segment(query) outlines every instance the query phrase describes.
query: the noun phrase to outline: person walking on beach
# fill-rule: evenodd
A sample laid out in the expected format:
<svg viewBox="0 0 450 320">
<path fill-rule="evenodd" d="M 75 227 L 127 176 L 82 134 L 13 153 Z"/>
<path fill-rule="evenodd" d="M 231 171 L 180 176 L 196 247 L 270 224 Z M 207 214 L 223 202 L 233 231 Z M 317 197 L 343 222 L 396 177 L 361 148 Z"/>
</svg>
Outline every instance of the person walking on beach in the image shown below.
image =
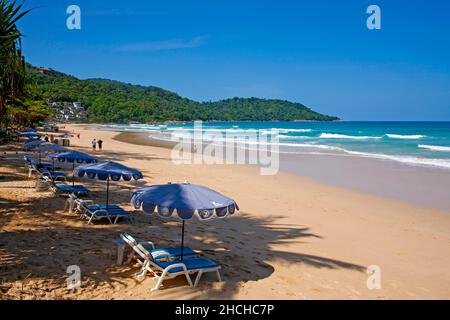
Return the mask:
<svg viewBox="0 0 450 320">
<path fill-rule="evenodd" d="M 102 144 L 103 142 L 100 138 L 97 142 L 99 150 L 102 150 Z"/>
<path fill-rule="evenodd" d="M 48 135 L 45 135 L 44 140 L 47 142 L 49 142 L 49 138 Z"/>
<path fill-rule="evenodd" d="M 96 149 L 97 142 L 95 138 L 91 141 L 92 148 L 94 152 Z"/>
</svg>

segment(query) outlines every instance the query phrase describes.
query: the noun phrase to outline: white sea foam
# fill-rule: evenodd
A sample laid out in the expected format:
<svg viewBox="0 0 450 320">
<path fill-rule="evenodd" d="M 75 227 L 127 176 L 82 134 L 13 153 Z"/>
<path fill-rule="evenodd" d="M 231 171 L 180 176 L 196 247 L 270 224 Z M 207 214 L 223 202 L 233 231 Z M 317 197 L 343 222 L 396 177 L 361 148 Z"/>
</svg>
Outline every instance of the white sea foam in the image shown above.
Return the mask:
<svg viewBox="0 0 450 320">
<path fill-rule="evenodd" d="M 242 148 L 242 147 L 250 149 L 250 146 L 263 145 L 269 146 L 277 144 L 280 147 L 282 147 L 304 149 L 309 154 L 313 154 L 318 153 L 313 149 L 327 151 L 332 153 L 322 153 L 325 154 L 344 154 L 368 158 L 393 161 L 410 165 L 423 166 L 429 166 L 450 169 L 450 159 L 423 158 L 411 156 L 407 156 L 391 155 L 379 153 L 373 153 L 354 151 L 334 146 L 324 144 L 308 143 L 270 142 L 271 141 L 265 142 L 255 140 L 225 139 L 215 137 L 214 139 L 204 142 L 211 142 L 214 144 L 230 142 L 237 143 L 237 147 Z M 435 148 L 445 148 L 445 151 L 450 151 L 450 147 L 429 146 L 425 145 L 419 145 L 419 147 L 426 148 L 433 148 L 433 150 L 438 150 Z M 154 138 L 164 140 L 170 140 L 169 136 L 160 137 L 151 136 Z M 292 151 L 286 150 L 280 150 L 279 153 L 298 153 L 291 150 Z M 192 137 L 188 134 L 184 138 Z M 297 152 L 301 154 L 306 152 Z"/>
<path fill-rule="evenodd" d="M 272 128 L 269 130 L 276 131 L 277 131 L 281 133 L 298 132 L 311 132 L 314 130 L 310 129 L 303 129 L 285 128 Z"/>
<path fill-rule="evenodd" d="M 450 159 L 440 159 L 424 158 L 409 156 L 402 156 L 392 155 L 377 153 L 372 153 L 353 151 L 338 147 L 324 144 L 302 143 L 279 143 L 279 146 L 308 149 L 317 149 L 331 151 L 335 151 L 342 154 L 343 153 L 350 155 L 382 160 L 388 160 L 406 164 L 410 165 L 421 166 L 430 166 L 443 168 L 450 169 Z M 267 145 L 273 145 L 274 143 L 266 142 L 268 143 L 262 143 L 255 141 L 236 141 L 252 145 L 264 144 Z M 284 150 L 279 152 L 284 153 Z M 293 153 L 291 152 L 285 152 L 288 153 Z"/>
<path fill-rule="evenodd" d="M 346 153 L 354 155 L 385 160 L 389 160 L 403 163 L 413 165 L 421 165 L 439 167 L 443 168 L 450 169 L 450 159 L 442 159 L 422 158 L 410 156 L 398 156 L 382 154 L 370 153 L 359 152 L 346 150 Z"/>
<path fill-rule="evenodd" d="M 301 140 L 313 138 L 310 136 L 293 136 L 289 135 L 279 134 L 278 137 L 279 138 L 294 140 Z"/>
<path fill-rule="evenodd" d="M 328 133 L 321 133 L 319 137 L 321 138 L 330 139 L 351 139 L 360 140 L 375 139 L 379 139 L 382 137 L 376 136 L 356 136 L 340 134 Z"/>
<path fill-rule="evenodd" d="M 213 128 L 204 128 L 200 131 L 205 132 L 226 133 L 230 132 L 231 133 L 257 133 L 258 131 L 259 130 L 253 129 L 243 129 L 229 128 L 225 129 Z M 192 128 L 174 127 L 173 127 L 169 128 L 166 129 L 169 131 L 175 131 L 182 132 L 180 131 L 192 132 L 196 129 Z"/>
<path fill-rule="evenodd" d="M 418 147 L 419 148 L 427 149 L 435 151 L 439 151 L 450 152 L 450 147 L 444 146 L 429 145 L 419 144 Z"/>
<path fill-rule="evenodd" d="M 427 137 L 424 135 L 409 135 L 391 134 L 386 134 L 387 137 L 393 139 L 421 139 Z"/>
</svg>

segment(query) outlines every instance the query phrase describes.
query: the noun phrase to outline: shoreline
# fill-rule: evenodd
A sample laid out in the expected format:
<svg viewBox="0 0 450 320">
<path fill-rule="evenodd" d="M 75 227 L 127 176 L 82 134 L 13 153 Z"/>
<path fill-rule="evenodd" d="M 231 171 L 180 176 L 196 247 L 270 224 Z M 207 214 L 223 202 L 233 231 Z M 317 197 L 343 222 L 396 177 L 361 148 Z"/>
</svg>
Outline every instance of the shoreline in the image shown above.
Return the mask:
<svg viewBox="0 0 450 320">
<path fill-rule="evenodd" d="M 0 187 L 0 259 L 4 268 L 3 283 L 9 286 L 6 297 L 33 298 L 35 294 L 41 294 L 41 298 L 98 299 L 404 299 L 446 299 L 450 298 L 449 245 L 450 217 L 447 213 L 329 185 L 310 178 L 281 172 L 273 176 L 261 176 L 257 167 L 248 165 L 175 165 L 170 158 L 170 150 L 166 148 L 132 144 L 115 140 L 117 132 L 97 130 L 84 125 L 66 125 L 66 130 L 80 134 L 80 138 L 71 138 L 71 148 L 91 154 L 103 160 L 117 161 L 142 171 L 145 179 L 138 185 L 188 181 L 207 186 L 236 200 L 242 210 L 228 218 L 205 221 L 194 219 L 187 224 L 185 243 L 221 265 L 224 282 L 218 284 L 213 277 L 205 277 L 196 290 L 191 290 L 181 278 L 172 280 L 159 292 L 150 295 L 149 290 L 156 283 L 148 276 L 140 283 L 132 276 L 137 269 L 131 265 L 115 266 L 115 247 L 112 241 L 123 231 L 141 239 L 155 242 L 160 246 L 179 246 L 180 222 L 174 219 L 166 220 L 136 212 L 135 224 L 100 224 L 87 225 L 76 216 L 63 211 L 64 199 L 55 197 L 47 192 L 39 193 L 34 190 L 34 180 L 27 178 L 21 163 L 20 153 L 9 152 L 0 161 Z M 79 265 L 83 273 L 82 290 L 71 293 L 65 289 L 66 267 L 73 264 Z M 136 188 L 135 184 L 113 183 L 114 202 L 131 211 L 130 192 Z M 367 289 L 367 268 L 370 264 L 379 266 L 382 273 L 381 290 Z M 104 200 L 104 184 L 87 179 L 79 181 L 94 190 L 93 197 L 96 204 Z M 90 140 L 101 138 L 104 142 L 102 151 L 91 151 Z"/>
<path fill-rule="evenodd" d="M 450 214 L 450 198 L 446 190 L 450 190 L 450 171 L 441 168 L 423 167 L 397 163 L 393 161 L 367 158 L 350 155 L 312 154 L 299 154 L 295 155 L 281 153 L 280 158 L 280 170 L 291 175 L 311 178 L 319 182 L 360 192 L 404 202 L 420 206 L 444 211 Z M 171 148 L 177 143 L 151 137 L 152 133 L 137 131 L 114 131 L 118 134 L 112 139 L 119 141 L 133 144 L 166 148 Z"/>
</svg>

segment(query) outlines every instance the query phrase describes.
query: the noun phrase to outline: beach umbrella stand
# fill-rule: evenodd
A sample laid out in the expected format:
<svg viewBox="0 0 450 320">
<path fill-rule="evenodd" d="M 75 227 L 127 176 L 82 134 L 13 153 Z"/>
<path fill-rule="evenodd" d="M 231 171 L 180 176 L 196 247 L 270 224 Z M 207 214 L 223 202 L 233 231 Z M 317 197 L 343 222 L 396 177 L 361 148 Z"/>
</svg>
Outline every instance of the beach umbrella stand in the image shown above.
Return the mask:
<svg viewBox="0 0 450 320">
<path fill-rule="evenodd" d="M 88 154 L 82 152 L 74 151 L 68 151 L 70 152 L 65 152 L 63 153 L 50 155 L 49 158 L 51 158 L 54 164 L 56 158 L 59 162 L 63 162 L 67 161 L 68 163 L 72 163 L 72 185 L 74 188 L 75 182 L 75 172 L 74 174 L 75 167 L 75 163 L 80 163 L 78 164 L 85 163 L 89 164 L 93 163 L 97 163 L 99 161 L 94 157 L 93 157 Z"/>
<path fill-rule="evenodd" d="M 208 220 L 214 218 L 224 218 L 235 213 L 239 208 L 235 201 L 207 187 L 188 183 L 176 184 L 170 184 L 147 186 L 137 190 L 133 193 L 130 203 L 137 209 L 142 209 L 145 213 L 150 214 L 156 212 L 160 217 L 169 218 L 176 212 L 178 218 L 182 220 L 181 241 L 181 259 L 183 259 L 185 225 L 185 221 L 192 219 L 195 214 L 201 220 Z"/>
<path fill-rule="evenodd" d="M 117 181 L 122 179 L 125 181 L 129 181 L 132 179 L 136 180 L 144 178 L 141 172 L 135 169 L 127 167 L 119 163 L 110 161 L 108 162 L 102 162 L 90 164 L 81 165 L 74 169 L 73 172 L 80 177 L 86 176 L 91 179 L 95 179 L 103 181 L 106 181 L 107 185 L 106 192 L 106 209 L 108 209 L 109 203 L 109 192 L 110 180 Z"/>
<path fill-rule="evenodd" d="M 58 145 L 52 143 L 46 142 L 44 142 L 33 148 L 32 151 L 37 152 L 39 152 L 39 162 L 41 162 L 41 154 L 42 152 L 57 153 L 68 152 L 68 149 Z"/>
</svg>

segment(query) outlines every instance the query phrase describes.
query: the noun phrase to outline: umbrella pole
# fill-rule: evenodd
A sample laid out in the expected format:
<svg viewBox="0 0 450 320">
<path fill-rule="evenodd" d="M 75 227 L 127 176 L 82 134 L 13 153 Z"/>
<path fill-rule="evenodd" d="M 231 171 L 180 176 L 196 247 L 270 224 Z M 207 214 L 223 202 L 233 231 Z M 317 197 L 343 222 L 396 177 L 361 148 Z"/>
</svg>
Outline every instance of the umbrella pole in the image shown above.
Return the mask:
<svg viewBox="0 0 450 320">
<path fill-rule="evenodd" d="M 52 158 L 52 171 L 53 173 L 55 168 L 54 165 L 54 158 Z"/>
<path fill-rule="evenodd" d="M 183 220 L 182 223 L 182 231 L 181 246 L 181 260 L 183 259 L 183 255 L 184 241 L 184 234 L 185 224 L 185 220 Z"/>
<path fill-rule="evenodd" d="M 72 179 L 72 187 L 74 187 L 74 179 L 75 175 L 74 172 L 75 164 L 75 160 L 74 158 L 73 164 Z"/>
<path fill-rule="evenodd" d="M 108 174 L 107 182 L 107 186 L 106 201 L 106 208 L 108 211 L 109 193 L 109 176 Z"/>
</svg>

